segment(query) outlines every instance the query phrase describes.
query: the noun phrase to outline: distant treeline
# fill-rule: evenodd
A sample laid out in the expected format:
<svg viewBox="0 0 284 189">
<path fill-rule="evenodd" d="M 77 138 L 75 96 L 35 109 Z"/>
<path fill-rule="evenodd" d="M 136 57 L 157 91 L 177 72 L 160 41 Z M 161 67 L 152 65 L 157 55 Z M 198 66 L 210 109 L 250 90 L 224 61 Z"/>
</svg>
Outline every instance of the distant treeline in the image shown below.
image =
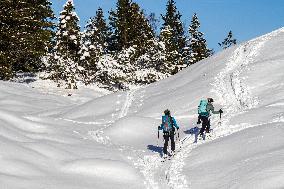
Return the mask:
<svg viewBox="0 0 284 189">
<path fill-rule="evenodd" d="M 184 68 L 212 55 L 214 51 L 208 48 L 204 34 L 199 31 L 200 25 L 196 12 L 192 17 L 187 33 L 181 20 L 181 15 L 176 6 L 174 0 L 167 0 L 166 11 L 162 18 L 162 25 L 157 33 L 158 21 L 154 13 L 146 15 L 137 3 L 127 0 L 117 0 L 115 10 L 110 10 L 108 19 L 104 18 L 104 11 L 100 7 L 86 25 L 82 33 L 79 24 L 79 19 L 72 0 L 68 0 L 58 18 L 59 22 L 55 24 L 55 17 L 48 0 L 40 0 L 36 3 L 26 0 L 13 1 L 9 0 L 0 0 L 0 80 L 10 80 L 19 71 L 36 73 L 41 72 L 47 73 L 45 78 L 55 80 L 59 85 L 70 89 L 77 88 L 77 82 L 83 82 L 87 84 L 95 83 L 100 86 L 113 90 L 127 89 L 131 85 L 142 85 L 151 83 L 175 74 Z M 224 49 L 236 43 L 230 30 L 227 38 L 219 44 Z"/>
</svg>

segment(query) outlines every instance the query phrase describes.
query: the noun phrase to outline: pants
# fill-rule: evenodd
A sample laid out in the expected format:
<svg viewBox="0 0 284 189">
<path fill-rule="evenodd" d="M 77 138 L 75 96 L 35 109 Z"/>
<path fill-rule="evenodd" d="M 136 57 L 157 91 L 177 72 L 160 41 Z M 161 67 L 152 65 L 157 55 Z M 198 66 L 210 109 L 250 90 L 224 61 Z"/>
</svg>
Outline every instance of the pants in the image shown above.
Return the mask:
<svg viewBox="0 0 284 189">
<path fill-rule="evenodd" d="M 174 151 L 175 149 L 174 133 L 175 132 L 165 132 L 163 136 L 164 138 L 164 144 L 163 153 L 166 154 L 167 154 L 167 150 L 169 139 L 171 140 L 171 150 Z"/>
<path fill-rule="evenodd" d="M 200 118 L 202 122 L 202 127 L 199 133 L 201 135 L 203 135 L 203 131 L 204 133 L 205 129 L 208 134 L 210 131 L 210 121 L 209 117 L 204 116 L 200 116 Z"/>
<path fill-rule="evenodd" d="M 199 115 L 198 118 L 197 124 L 200 124 L 201 122 L 201 115 Z"/>
</svg>

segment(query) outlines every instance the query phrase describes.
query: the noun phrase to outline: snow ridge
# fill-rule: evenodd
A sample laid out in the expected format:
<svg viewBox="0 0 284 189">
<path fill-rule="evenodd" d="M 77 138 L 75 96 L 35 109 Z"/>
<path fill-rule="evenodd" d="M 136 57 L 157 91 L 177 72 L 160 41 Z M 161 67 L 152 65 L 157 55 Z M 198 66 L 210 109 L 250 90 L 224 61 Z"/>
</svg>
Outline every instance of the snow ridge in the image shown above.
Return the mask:
<svg viewBox="0 0 284 189">
<path fill-rule="evenodd" d="M 257 97 L 253 97 L 248 86 L 244 82 L 245 79 L 240 76 L 243 71 L 249 70 L 249 64 L 253 63 L 255 59 L 259 54 L 261 49 L 267 41 L 279 34 L 279 33 L 284 32 L 284 28 L 273 32 L 250 41 L 243 44 L 235 50 L 233 55 L 227 63 L 225 68 L 218 75 L 215 79 L 215 82 L 211 85 L 213 85 L 212 92 L 216 94 L 221 100 L 220 104 L 225 108 L 225 112 L 223 117 L 227 117 L 222 121 L 226 126 L 233 115 L 238 114 L 253 108 L 257 106 L 258 102 Z"/>
<path fill-rule="evenodd" d="M 242 72 L 248 69 L 248 65 L 254 62 L 256 56 L 258 56 L 261 49 L 268 40 L 282 32 L 284 32 L 284 28 L 281 29 L 248 42 L 238 47 L 234 52 L 234 53 L 227 63 L 225 69 L 221 71 L 215 79 L 215 83 L 211 83 L 213 87 L 212 91 L 222 100 L 221 104 L 225 110 L 224 118 L 222 121 L 226 128 L 220 126 L 214 129 L 214 133 L 210 140 L 204 141 L 200 141 L 198 145 L 195 139 L 189 136 L 185 138 L 181 144 L 181 151 L 173 158 L 172 163 L 168 170 L 165 173 L 168 183 L 169 188 L 174 189 L 190 188 L 190 182 L 188 183 L 185 176 L 182 173 L 185 158 L 187 158 L 192 150 L 201 144 L 211 141 L 220 137 L 226 136 L 238 131 L 260 125 L 251 125 L 243 124 L 235 126 L 228 126 L 229 122 L 232 117 L 242 112 L 255 107 L 258 103 L 257 98 L 252 96 L 248 86 L 244 82 L 244 78 L 239 77 Z M 213 125 L 217 125 L 216 121 L 213 118 Z"/>
</svg>

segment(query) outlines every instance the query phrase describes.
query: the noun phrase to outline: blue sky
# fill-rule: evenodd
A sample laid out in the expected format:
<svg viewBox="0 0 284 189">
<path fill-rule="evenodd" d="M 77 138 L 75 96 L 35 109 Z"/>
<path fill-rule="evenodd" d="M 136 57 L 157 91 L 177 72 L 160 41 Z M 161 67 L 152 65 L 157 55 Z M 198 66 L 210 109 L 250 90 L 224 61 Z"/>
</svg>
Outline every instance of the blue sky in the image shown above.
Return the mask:
<svg viewBox="0 0 284 189">
<path fill-rule="evenodd" d="M 201 23 L 201 30 L 204 34 L 208 42 L 208 46 L 216 51 L 220 50 L 218 43 L 222 41 L 227 35 L 230 29 L 232 31 L 234 36 L 238 42 L 242 42 L 270 32 L 284 26 L 284 0 L 175 0 L 178 9 L 182 15 L 182 21 L 184 22 L 187 30 L 190 23 L 192 15 L 196 12 Z M 81 27 L 84 27 L 88 19 L 94 15 L 99 6 L 102 8 L 106 15 L 111 8 L 115 10 L 116 2 L 118 0 L 74 0 L 76 11 L 80 19 L 80 23 Z M 147 14 L 153 12 L 158 16 L 165 13 L 167 0 L 132 0 L 138 3 L 142 9 L 144 9 Z M 53 3 L 52 7 L 57 15 L 62 10 L 66 0 L 49 0 Z"/>
</svg>

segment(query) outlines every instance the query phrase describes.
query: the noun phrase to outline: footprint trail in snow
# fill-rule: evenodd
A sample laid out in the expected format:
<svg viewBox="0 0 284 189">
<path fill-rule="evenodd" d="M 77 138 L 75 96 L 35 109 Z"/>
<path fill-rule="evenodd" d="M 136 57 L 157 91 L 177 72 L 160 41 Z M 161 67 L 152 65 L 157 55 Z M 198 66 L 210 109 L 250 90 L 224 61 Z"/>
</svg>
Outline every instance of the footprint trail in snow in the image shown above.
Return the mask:
<svg viewBox="0 0 284 189">
<path fill-rule="evenodd" d="M 244 80 L 240 75 L 242 72 L 247 70 L 248 65 L 254 62 L 255 57 L 259 55 L 261 49 L 268 40 L 284 31 L 280 30 L 248 42 L 238 47 L 234 52 L 232 56 L 227 63 L 225 68 L 221 71 L 215 79 L 215 82 L 212 84 L 214 88 L 211 90 L 225 103 L 221 104 L 228 113 L 224 115 L 225 119 L 221 120 L 226 127 L 219 126 L 214 129 L 214 134 L 210 140 L 195 142 L 195 137 L 189 136 L 185 137 L 181 146 L 181 151 L 176 154 L 170 162 L 170 167 L 160 163 L 159 155 L 145 156 L 144 159 L 140 163 L 143 167 L 144 175 L 148 183 L 148 188 L 164 188 L 179 189 L 190 188 L 190 183 L 182 172 L 183 170 L 185 160 L 189 155 L 192 150 L 200 145 L 216 139 L 251 127 L 257 126 L 259 125 L 244 125 L 232 126 L 228 125 L 231 118 L 242 112 L 254 107 L 258 104 L 257 98 L 252 96 L 248 86 L 245 84 Z M 217 125 L 217 121 L 213 120 L 213 125 Z"/>
</svg>

